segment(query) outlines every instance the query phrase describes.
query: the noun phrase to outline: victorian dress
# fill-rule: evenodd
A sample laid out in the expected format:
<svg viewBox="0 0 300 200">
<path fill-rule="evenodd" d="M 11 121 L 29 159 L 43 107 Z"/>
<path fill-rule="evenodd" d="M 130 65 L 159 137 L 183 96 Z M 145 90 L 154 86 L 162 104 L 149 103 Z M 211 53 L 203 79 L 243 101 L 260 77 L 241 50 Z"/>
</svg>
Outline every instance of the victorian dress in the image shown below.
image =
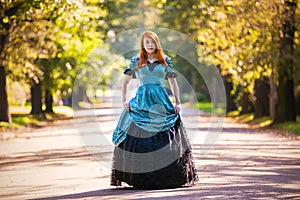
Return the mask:
<svg viewBox="0 0 300 200">
<path fill-rule="evenodd" d="M 153 63 L 148 62 L 145 67 L 138 69 L 133 68 L 137 65 L 139 57 L 134 55 L 129 66 L 123 73 L 129 75 L 133 78 L 139 79 L 140 84 L 135 96 L 129 101 L 130 111 L 124 109 L 120 116 L 117 126 L 114 131 L 112 136 L 112 140 L 115 146 L 112 163 L 111 185 L 117 186 L 121 186 L 123 181 L 134 188 L 151 189 L 173 188 L 193 185 L 198 179 L 197 174 L 193 160 L 189 141 L 179 114 L 175 113 L 174 108 L 164 87 L 164 79 L 175 78 L 176 74 L 173 69 L 171 57 L 166 56 L 167 67 L 157 61 Z"/>
</svg>

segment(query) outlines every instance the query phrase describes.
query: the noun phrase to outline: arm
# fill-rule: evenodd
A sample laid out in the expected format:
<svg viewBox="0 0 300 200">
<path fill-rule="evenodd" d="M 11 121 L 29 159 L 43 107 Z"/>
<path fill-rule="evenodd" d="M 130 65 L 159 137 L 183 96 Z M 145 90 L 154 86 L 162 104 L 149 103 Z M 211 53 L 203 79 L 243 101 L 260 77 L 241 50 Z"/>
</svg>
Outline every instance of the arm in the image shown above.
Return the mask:
<svg viewBox="0 0 300 200">
<path fill-rule="evenodd" d="M 127 111 L 130 111 L 130 107 L 129 104 L 126 99 L 127 89 L 127 87 L 131 79 L 131 76 L 127 75 L 125 75 L 123 82 L 121 91 L 122 93 L 122 101 L 123 105 Z"/>
<path fill-rule="evenodd" d="M 175 109 L 175 113 L 177 114 L 179 113 L 181 108 L 181 104 L 179 94 L 179 88 L 177 82 L 175 78 L 169 78 L 168 81 L 169 79 L 169 83 L 171 87 L 172 92 L 174 96 L 176 104 L 174 108 Z"/>
</svg>

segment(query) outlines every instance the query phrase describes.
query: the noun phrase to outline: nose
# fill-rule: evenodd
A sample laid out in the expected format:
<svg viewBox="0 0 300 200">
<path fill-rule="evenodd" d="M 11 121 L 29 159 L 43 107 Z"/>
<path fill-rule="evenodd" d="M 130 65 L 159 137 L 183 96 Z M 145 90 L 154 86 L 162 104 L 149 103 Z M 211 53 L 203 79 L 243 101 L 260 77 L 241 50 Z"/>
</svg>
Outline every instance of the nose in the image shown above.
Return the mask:
<svg viewBox="0 0 300 200">
<path fill-rule="evenodd" d="M 150 45 L 151 48 L 155 47 L 155 43 L 153 42 L 151 42 Z"/>
</svg>

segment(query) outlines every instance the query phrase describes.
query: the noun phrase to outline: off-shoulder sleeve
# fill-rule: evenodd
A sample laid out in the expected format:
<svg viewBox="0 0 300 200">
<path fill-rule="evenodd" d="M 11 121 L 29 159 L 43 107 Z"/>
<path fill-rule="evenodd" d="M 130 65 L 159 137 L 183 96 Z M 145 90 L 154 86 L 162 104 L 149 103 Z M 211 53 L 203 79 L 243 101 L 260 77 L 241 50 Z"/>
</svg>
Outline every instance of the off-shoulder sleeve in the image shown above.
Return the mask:
<svg viewBox="0 0 300 200">
<path fill-rule="evenodd" d="M 135 73 L 134 68 L 137 64 L 138 58 L 139 57 L 136 56 L 132 57 L 129 67 L 124 70 L 124 74 L 131 76 L 132 78 L 136 78 L 136 77 Z"/>
<path fill-rule="evenodd" d="M 177 77 L 177 76 L 173 69 L 172 60 L 170 57 L 166 56 L 166 58 L 165 58 L 168 65 L 167 70 L 166 68 L 165 79 L 167 80 L 169 78 L 173 78 Z"/>
</svg>

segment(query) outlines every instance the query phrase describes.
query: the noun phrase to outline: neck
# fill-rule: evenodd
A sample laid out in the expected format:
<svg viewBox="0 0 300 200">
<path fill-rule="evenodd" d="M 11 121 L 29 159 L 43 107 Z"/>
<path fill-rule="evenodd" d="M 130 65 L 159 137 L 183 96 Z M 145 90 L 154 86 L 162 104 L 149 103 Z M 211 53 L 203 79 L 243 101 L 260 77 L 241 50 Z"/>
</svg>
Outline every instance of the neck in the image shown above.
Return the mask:
<svg viewBox="0 0 300 200">
<path fill-rule="evenodd" d="M 156 58 L 156 54 L 154 53 L 149 54 L 148 52 L 148 59 L 151 59 Z"/>
</svg>

